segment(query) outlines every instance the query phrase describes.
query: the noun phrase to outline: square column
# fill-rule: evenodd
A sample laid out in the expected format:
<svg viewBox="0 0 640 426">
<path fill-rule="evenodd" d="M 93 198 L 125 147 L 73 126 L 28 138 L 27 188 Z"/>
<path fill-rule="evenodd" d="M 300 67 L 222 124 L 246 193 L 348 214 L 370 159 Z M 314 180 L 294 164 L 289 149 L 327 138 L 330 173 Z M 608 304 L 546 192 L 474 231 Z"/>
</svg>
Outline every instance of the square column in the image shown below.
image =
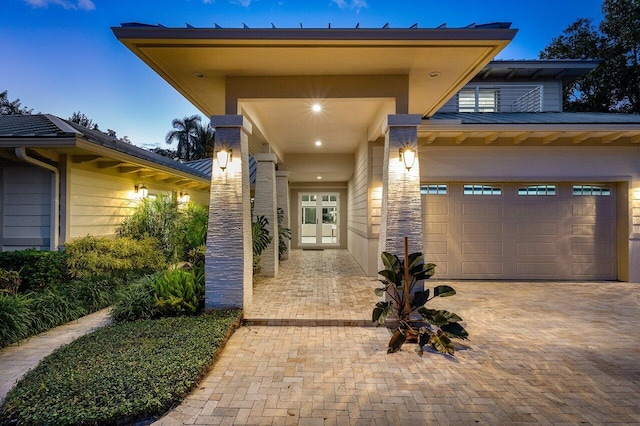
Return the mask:
<svg viewBox="0 0 640 426">
<path fill-rule="evenodd" d="M 251 132 L 251 124 L 241 115 L 211 116 L 211 126 L 216 129 L 216 150 L 223 148 L 232 150 L 230 160 L 225 170 L 221 169 L 217 161 L 217 152 L 213 154 L 209 214 L 205 261 L 205 309 L 233 307 L 246 309 L 251 305 L 253 290 L 252 261 L 253 256 L 252 247 L 248 137 Z"/>
<path fill-rule="evenodd" d="M 277 204 L 277 208 L 282 210 L 282 226 L 286 228 L 290 228 L 290 205 L 289 184 L 288 180 L 289 176 L 289 171 L 276 171 L 276 184 Z M 290 246 L 290 240 L 286 239 L 286 250 L 281 256 L 281 260 L 286 260 L 289 258 Z"/>
<path fill-rule="evenodd" d="M 404 257 L 403 237 L 408 236 L 409 253 L 418 252 L 423 252 L 423 224 L 420 189 L 420 172 L 417 139 L 417 128 L 422 122 L 420 115 L 389 115 L 382 128 L 385 133 L 385 143 L 384 152 L 381 221 L 378 250 L 378 269 L 384 268 L 380 259 L 380 254 L 385 251 Z M 415 161 L 411 169 L 407 171 L 400 155 L 400 149 L 410 148 L 414 149 L 416 156 Z"/>
<path fill-rule="evenodd" d="M 278 233 L 277 210 L 276 177 L 275 166 L 277 162 L 277 158 L 275 154 L 256 154 L 254 158 L 257 164 L 257 170 L 255 187 L 254 210 L 254 216 L 265 216 L 268 222 L 267 228 L 272 239 L 268 247 L 264 250 L 260 256 L 260 261 L 261 275 L 269 277 L 273 277 L 277 276 L 278 270 Z"/>
</svg>

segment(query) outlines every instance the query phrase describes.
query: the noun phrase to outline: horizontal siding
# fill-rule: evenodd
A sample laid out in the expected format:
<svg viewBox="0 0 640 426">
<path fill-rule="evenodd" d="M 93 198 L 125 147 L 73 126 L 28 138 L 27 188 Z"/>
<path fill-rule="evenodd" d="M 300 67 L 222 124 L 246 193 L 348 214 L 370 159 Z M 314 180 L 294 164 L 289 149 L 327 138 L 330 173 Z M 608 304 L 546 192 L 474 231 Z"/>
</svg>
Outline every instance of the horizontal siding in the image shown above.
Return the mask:
<svg viewBox="0 0 640 426">
<path fill-rule="evenodd" d="M 529 83 L 523 82 L 495 84 L 495 82 L 479 83 L 474 83 L 466 86 L 461 90 L 474 90 L 476 86 L 485 89 L 493 88 L 499 90 L 499 112 L 514 112 L 513 105 L 516 100 L 528 92 L 536 86 L 542 86 L 542 107 L 544 112 L 557 112 L 562 111 L 562 83 L 559 81 L 547 81 L 533 82 Z M 458 104 L 457 95 L 454 95 L 438 112 L 458 112 Z"/>
<path fill-rule="evenodd" d="M 355 160 L 355 168 L 354 173 L 348 184 L 348 229 L 356 232 L 363 236 L 367 236 L 367 215 L 368 211 L 367 207 L 368 177 L 368 147 L 367 142 L 363 142 L 359 147 L 356 153 Z"/>
<path fill-rule="evenodd" d="M 72 167 L 70 174 L 70 238 L 82 237 L 88 234 L 95 235 L 114 235 L 124 219 L 133 213 L 136 204 L 133 192 L 134 180 L 104 173 L 97 170 L 90 170 Z"/>
<path fill-rule="evenodd" d="M 375 235 L 379 235 L 380 231 L 382 200 L 382 186 L 383 174 L 384 152 L 384 146 L 372 146 L 371 153 L 372 160 L 370 185 L 372 189 L 371 195 L 369 216 L 370 218 L 371 233 Z"/>
<path fill-rule="evenodd" d="M 39 248 L 47 248 L 50 236 L 51 206 L 51 181 L 52 173 L 37 167 L 7 167 L 2 169 L 2 227 L 3 251 L 18 250 L 34 247 Z"/>
</svg>

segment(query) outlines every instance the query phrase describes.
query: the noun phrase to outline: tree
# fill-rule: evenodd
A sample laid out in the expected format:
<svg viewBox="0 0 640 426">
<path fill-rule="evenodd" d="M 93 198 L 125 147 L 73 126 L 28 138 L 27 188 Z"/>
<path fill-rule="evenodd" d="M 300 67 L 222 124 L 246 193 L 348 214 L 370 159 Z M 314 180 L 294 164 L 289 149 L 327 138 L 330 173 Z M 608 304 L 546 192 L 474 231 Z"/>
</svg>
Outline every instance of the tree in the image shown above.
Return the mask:
<svg viewBox="0 0 640 426">
<path fill-rule="evenodd" d="M 68 120 L 75 123 L 92 130 L 100 131 L 98 123 L 94 123 L 92 119 L 89 118 L 84 114 L 79 111 L 73 113 L 71 117 L 70 116 Z M 114 136 L 115 138 L 115 131 Z"/>
<path fill-rule="evenodd" d="M 195 159 L 199 159 L 209 157 L 213 157 L 214 142 L 214 138 L 215 134 L 209 123 L 205 125 L 200 123 L 196 127 L 195 143 L 197 154 Z"/>
<path fill-rule="evenodd" d="M 579 111 L 640 113 L 640 0 L 604 0 L 602 8 L 604 18 L 598 29 L 590 19 L 579 19 L 565 29 L 562 35 L 555 38 L 540 54 L 541 59 L 601 59 L 600 64 L 592 71 L 586 74 L 564 88 L 564 106 L 566 110 Z"/>
<path fill-rule="evenodd" d="M 198 157 L 198 151 L 203 152 L 204 150 L 199 148 L 197 144 L 199 143 L 198 130 L 199 126 L 201 126 L 201 117 L 197 115 L 193 115 L 189 117 L 185 117 L 181 120 L 176 118 L 172 122 L 172 127 L 175 129 L 168 132 L 165 138 L 165 143 L 170 144 L 177 140 L 178 143 L 176 151 L 178 156 L 181 160 L 189 161 L 204 157 Z"/>
<path fill-rule="evenodd" d="M 26 107 L 22 107 L 19 98 L 11 102 L 8 98 L 8 89 L 0 93 L 0 115 L 27 115 L 32 114 L 33 109 L 29 109 Z"/>
</svg>

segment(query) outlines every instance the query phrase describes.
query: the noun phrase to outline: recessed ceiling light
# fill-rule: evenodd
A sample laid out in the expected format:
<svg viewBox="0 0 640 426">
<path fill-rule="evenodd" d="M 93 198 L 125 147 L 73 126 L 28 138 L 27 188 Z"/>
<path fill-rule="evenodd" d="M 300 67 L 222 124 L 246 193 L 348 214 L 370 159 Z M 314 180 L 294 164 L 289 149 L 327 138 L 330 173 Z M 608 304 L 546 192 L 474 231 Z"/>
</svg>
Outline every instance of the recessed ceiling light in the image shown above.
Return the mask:
<svg viewBox="0 0 640 426">
<path fill-rule="evenodd" d="M 204 73 L 200 72 L 194 72 L 193 75 L 198 78 L 204 78 L 207 76 Z"/>
<path fill-rule="evenodd" d="M 320 140 L 316 140 L 318 141 L 315 141 L 315 146 L 319 146 L 318 147 L 322 145 L 322 142 Z"/>
<path fill-rule="evenodd" d="M 434 78 L 435 78 L 441 75 L 441 72 L 437 71 L 434 71 L 429 73 L 429 77 Z"/>
<path fill-rule="evenodd" d="M 322 178 L 322 176 L 317 176 L 317 180 L 321 180 Z"/>
<path fill-rule="evenodd" d="M 322 110 L 322 106 L 321 105 L 316 103 L 317 104 L 313 104 L 312 109 L 315 112 L 320 112 Z"/>
</svg>

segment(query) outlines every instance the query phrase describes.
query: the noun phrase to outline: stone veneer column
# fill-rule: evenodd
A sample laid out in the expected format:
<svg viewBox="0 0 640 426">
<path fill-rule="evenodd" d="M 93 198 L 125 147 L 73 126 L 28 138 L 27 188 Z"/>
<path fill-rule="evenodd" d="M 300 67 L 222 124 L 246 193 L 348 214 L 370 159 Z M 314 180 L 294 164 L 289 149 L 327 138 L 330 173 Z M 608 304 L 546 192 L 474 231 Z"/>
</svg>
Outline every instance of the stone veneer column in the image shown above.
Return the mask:
<svg viewBox="0 0 640 426">
<path fill-rule="evenodd" d="M 290 212 L 289 183 L 289 171 L 276 171 L 276 184 L 277 204 L 277 208 L 282 209 L 283 217 L 282 226 L 286 228 L 291 228 L 290 221 Z M 286 260 L 289 258 L 290 246 L 290 240 L 286 240 L 286 250 L 282 255 L 282 260 Z"/>
<path fill-rule="evenodd" d="M 248 136 L 251 132 L 251 124 L 241 115 L 211 116 L 211 126 L 216 129 L 216 150 L 225 147 L 232 150 L 232 157 L 224 171 L 219 167 L 214 154 L 211 178 L 210 203 L 205 262 L 205 309 L 232 307 L 248 309 L 252 302 L 253 287 L 252 266 L 252 248 L 249 163 L 248 158 Z"/>
<path fill-rule="evenodd" d="M 264 215 L 268 221 L 267 228 L 272 239 L 268 247 L 264 250 L 260 256 L 261 275 L 269 277 L 273 277 L 277 276 L 278 270 L 278 234 L 277 211 L 276 180 L 275 166 L 277 162 L 277 158 L 275 154 L 256 154 L 254 157 L 257 163 L 257 168 L 254 203 L 254 216 Z"/>
<path fill-rule="evenodd" d="M 378 269 L 384 269 L 379 255 L 384 251 L 397 254 L 400 258 L 404 257 L 403 237 L 408 235 L 409 253 L 418 252 L 423 252 L 423 224 L 420 189 L 420 174 L 419 159 L 417 153 L 417 128 L 421 123 L 421 115 L 389 115 L 383 126 L 385 137 L 383 172 L 382 201 L 381 221 L 378 250 Z M 416 159 L 412 169 L 408 172 L 400 158 L 400 149 L 408 146 L 416 149 Z"/>
</svg>

